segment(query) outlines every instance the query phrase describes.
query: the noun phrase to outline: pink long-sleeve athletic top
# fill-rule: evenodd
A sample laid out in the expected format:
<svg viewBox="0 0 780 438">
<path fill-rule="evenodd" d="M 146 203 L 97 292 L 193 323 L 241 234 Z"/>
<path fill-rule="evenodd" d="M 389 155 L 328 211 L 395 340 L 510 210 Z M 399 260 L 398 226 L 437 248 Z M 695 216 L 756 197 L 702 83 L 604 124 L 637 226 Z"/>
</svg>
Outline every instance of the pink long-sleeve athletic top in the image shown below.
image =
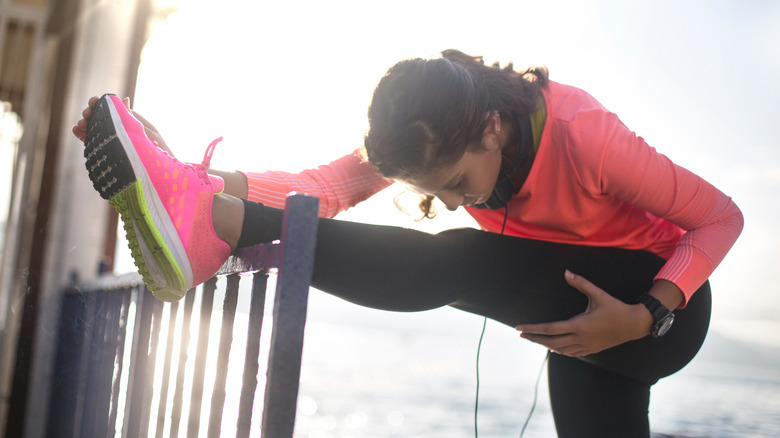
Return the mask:
<svg viewBox="0 0 780 438">
<path fill-rule="evenodd" d="M 703 179 L 674 163 L 651 147 L 584 90 L 550 81 L 542 90 L 547 113 L 537 154 L 526 182 L 507 205 L 508 218 L 504 234 L 563 243 L 647 250 L 668 260 L 655 278 L 671 281 L 683 291 L 685 303 L 706 280 L 722 260 L 742 230 L 743 220 L 741 212 L 732 200 Z M 316 196 L 321 199 L 320 216 L 331 217 L 391 185 L 356 151 L 327 165 L 297 173 L 278 172 L 246 173 L 249 189 L 248 199 L 281 209 L 286 194 L 294 190 Z M 500 232 L 504 218 L 504 210 L 465 208 L 485 231 Z"/>
</svg>

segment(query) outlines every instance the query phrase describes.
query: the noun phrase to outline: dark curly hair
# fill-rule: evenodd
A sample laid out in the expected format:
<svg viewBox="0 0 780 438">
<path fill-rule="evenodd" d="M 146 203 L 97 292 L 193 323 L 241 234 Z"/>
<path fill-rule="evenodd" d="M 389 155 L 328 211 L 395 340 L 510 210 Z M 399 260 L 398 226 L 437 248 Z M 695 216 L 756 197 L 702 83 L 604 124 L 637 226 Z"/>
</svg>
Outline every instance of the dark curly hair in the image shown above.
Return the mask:
<svg viewBox="0 0 780 438">
<path fill-rule="evenodd" d="M 369 128 L 364 139 L 364 155 L 382 175 L 388 178 L 407 181 L 425 173 L 457 162 L 467 150 L 475 150 L 481 148 L 481 138 L 489 120 L 488 114 L 498 110 L 504 123 L 512 123 L 536 110 L 540 90 L 548 81 L 548 70 L 544 67 L 534 67 L 515 72 L 512 62 L 501 68 L 498 63 L 486 67 L 481 56 L 471 56 L 457 50 L 450 49 L 442 52 L 440 57 L 429 59 L 416 58 L 401 61 L 389 69 L 376 86 L 368 112 Z M 430 200 L 420 205 L 426 215 L 430 217 Z"/>
</svg>

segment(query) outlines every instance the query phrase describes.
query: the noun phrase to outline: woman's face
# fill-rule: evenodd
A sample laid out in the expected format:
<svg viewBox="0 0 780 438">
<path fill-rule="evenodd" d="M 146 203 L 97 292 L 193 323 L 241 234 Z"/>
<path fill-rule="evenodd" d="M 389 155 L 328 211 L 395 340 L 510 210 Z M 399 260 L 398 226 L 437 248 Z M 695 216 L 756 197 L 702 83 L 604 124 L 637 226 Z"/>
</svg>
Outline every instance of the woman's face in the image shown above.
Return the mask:
<svg viewBox="0 0 780 438">
<path fill-rule="evenodd" d="M 498 135 L 485 135 L 482 144 L 482 148 L 474 151 L 467 151 L 459 161 L 453 164 L 428 173 L 411 181 L 405 181 L 415 190 L 423 194 L 437 197 L 445 204 L 448 210 L 455 210 L 460 206 L 470 206 L 483 203 L 489 199 L 496 183 L 501 164 L 501 150 Z"/>
</svg>

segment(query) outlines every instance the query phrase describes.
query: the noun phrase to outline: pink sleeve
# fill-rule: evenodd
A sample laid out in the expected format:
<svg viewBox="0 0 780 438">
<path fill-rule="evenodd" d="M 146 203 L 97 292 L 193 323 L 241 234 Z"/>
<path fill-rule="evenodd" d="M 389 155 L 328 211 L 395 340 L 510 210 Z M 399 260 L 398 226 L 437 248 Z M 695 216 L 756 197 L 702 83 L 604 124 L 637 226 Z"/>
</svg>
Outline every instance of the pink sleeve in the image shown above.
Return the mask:
<svg viewBox="0 0 780 438">
<path fill-rule="evenodd" d="M 291 192 L 296 191 L 318 197 L 320 201 L 319 216 L 328 218 L 332 218 L 338 213 L 353 206 L 392 184 L 392 181 L 386 180 L 375 170 L 371 164 L 363 160 L 358 150 L 323 166 L 298 173 L 276 171 L 258 172 L 244 172 L 248 185 L 248 200 L 262 203 L 272 207 L 283 208 L 286 196 Z"/>
<path fill-rule="evenodd" d="M 584 115 L 583 120 L 590 128 L 600 131 L 599 137 L 604 141 L 598 172 L 602 193 L 610 195 L 659 217 L 668 220 L 687 231 L 678 242 L 673 253 L 656 277 L 673 282 L 683 291 L 685 298 L 684 306 L 693 294 L 707 279 L 723 259 L 741 232 L 743 225 L 743 215 L 732 199 L 695 174 L 677 165 L 651 147 L 640 137 L 626 127 L 614 114 L 606 112 L 595 112 Z"/>
</svg>

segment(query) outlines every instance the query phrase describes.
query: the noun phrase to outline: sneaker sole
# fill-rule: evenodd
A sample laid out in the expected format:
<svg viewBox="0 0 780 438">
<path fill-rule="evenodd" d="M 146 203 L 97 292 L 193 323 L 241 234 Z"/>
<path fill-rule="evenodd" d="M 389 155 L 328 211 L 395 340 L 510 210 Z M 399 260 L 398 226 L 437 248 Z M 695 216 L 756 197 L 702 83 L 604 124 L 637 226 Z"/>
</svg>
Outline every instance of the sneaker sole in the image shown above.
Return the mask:
<svg viewBox="0 0 780 438">
<path fill-rule="evenodd" d="M 112 100 L 107 96 L 102 96 L 93 110 L 89 125 L 84 154 L 88 173 L 94 187 L 120 214 L 133 260 L 149 290 L 159 299 L 165 301 L 176 301 L 182 298 L 191 282 L 192 275 L 185 249 L 178 239 L 169 239 L 162 230 L 177 233 L 167 214 L 156 214 L 165 210 L 121 120 Z"/>
</svg>

